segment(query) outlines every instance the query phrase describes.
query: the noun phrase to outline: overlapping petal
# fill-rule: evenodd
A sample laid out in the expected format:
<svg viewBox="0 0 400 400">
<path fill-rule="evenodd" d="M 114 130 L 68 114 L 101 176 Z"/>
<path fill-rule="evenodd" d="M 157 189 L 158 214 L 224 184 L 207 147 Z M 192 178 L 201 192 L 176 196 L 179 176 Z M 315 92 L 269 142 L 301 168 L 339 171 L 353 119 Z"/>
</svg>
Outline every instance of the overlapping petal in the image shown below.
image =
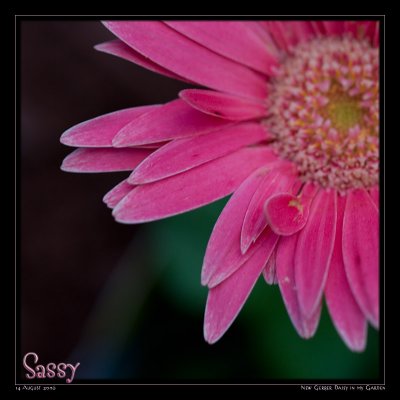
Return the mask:
<svg viewBox="0 0 400 400">
<path fill-rule="evenodd" d="M 207 87 L 229 93 L 255 98 L 264 98 L 266 94 L 266 86 L 262 75 L 220 55 L 197 43 L 161 22 L 157 21 L 109 21 L 104 23 L 106 27 L 129 46 L 155 63 L 186 79 Z M 162 38 L 162 46 L 160 46 L 160 38 Z"/>
<path fill-rule="evenodd" d="M 367 330 L 366 318 L 355 300 L 349 285 L 345 271 L 343 259 L 342 243 L 343 231 L 343 223 L 344 209 L 346 200 L 343 196 L 338 196 L 337 209 L 338 210 L 335 243 L 330 266 L 328 278 L 325 291 L 326 302 L 331 316 L 337 330 L 346 344 L 354 351 L 363 351 L 365 347 Z"/>
<path fill-rule="evenodd" d="M 250 148 L 239 150 L 226 156 L 217 159 L 180 174 L 155 182 L 138 186 L 129 193 L 114 209 L 113 214 L 117 221 L 125 223 L 138 223 L 151 221 L 182 213 L 202 206 L 229 195 L 255 170 L 264 164 L 265 158 L 270 153 L 270 149 L 260 148 Z"/>
<path fill-rule="evenodd" d="M 175 140 L 162 147 L 147 158 L 135 169 L 129 178 L 129 182 L 135 184 L 143 184 L 166 178 L 188 170 L 247 146 L 260 142 L 268 138 L 268 135 L 264 128 L 258 123 L 243 123 L 236 125 L 227 127 L 207 134 Z"/>
<path fill-rule="evenodd" d="M 252 174 L 241 184 L 223 210 L 215 225 L 207 246 L 203 264 L 201 280 L 203 285 L 214 286 L 218 284 L 225 279 L 241 266 L 252 254 L 250 250 L 243 255 L 240 249 L 240 238 L 243 220 L 254 192 L 259 188 L 269 170 L 263 167 Z"/>
</svg>

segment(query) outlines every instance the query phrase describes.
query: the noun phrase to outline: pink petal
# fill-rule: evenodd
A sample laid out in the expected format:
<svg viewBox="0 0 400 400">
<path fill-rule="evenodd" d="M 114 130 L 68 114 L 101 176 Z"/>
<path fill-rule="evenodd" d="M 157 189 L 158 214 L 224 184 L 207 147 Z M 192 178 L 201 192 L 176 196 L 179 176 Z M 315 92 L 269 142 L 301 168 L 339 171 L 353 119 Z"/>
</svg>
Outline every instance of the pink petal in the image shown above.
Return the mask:
<svg viewBox="0 0 400 400">
<path fill-rule="evenodd" d="M 380 198 L 379 190 L 379 186 L 374 186 L 376 187 L 372 187 L 369 191 L 369 193 L 372 199 L 378 210 L 379 212 L 379 196 Z"/>
<path fill-rule="evenodd" d="M 326 30 L 326 26 L 324 23 L 324 21 L 319 20 L 317 21 L 310 21 L 310 23 L 312 26 L 317 36 L 325 36 L 328 34 Z"/>
<path fill-rule="evenodd" d="M 204 328 L 204 336 L 206 341 L 211 344 L 219 340 L 228 329 L 235 319 L 243 306 L 263 269 L 276 244 L 277 238 L 270 230 L 266 230 L 259 239 L 261 243 L 248 261 L 239 269 L 220 284 L 210 289 L 209 291 L 205 313 Z"/>
<path fill-rule="evenodd" d="M 249 247 L 258 237 L 268 224 L 263 209 L 265 201 L 273 195 L 282 191 L 289 191 L 293 184 L 295 178 L 293 169 L 291 164 L 285 163 L 277 163 L 272 165 L 271 165 L 268 173 L 259 187 L 254 194 L 244 217 L 240 240 L 241 244 L 241 250 L 244 255 Z"/>
<path fill-rule="evenodd" d="M 377 31 L 379 36 L 379 22 L 377 21 L 365 21 L 365 38 L 366 36 L 375 47 L 376 30 Z"/>
<path fill-rule="evenodd" d="M 215 225 L 208 243 L 203 264 L 201 279 L 203 285 L 215 286 L 225 279 L 237 269 L 250 257 L 250 253 L 243 256 L 240 250 L 240 235 L 242 222 L 252 195 L 262 182 L 267 170 L 264 167 L 256 171 L 245 180 L 235 192 L 225 207 L 218 219 Z"/>
<path fill-rule="evenodd" d="M 374 47 L 379 47 L 380 43 L 380 23 L 378 22 L 376 22 L 376 26 L 374 35 L 372 41 L 372 43 Z"/>
<path fill-rule="evenodd" d="M 312 39 L 315 35 L 313 27 L 310 21 L 268 21 L 267 23 L 268 29 L 274 39 L 282 50 L 289 52 L 291 48 L 296 45 L 300 42 L 306 41 Z"/>
<path fill-rule="evenodd" d="M 134 148 L 141 149 L 158 149 L 168 143 L 168 141 L 163 141 L 165 142 L 160 142 L 156 143 L 146 144 L 142 145 L 134 146 Z"/>
<path fill-rule="evenodd" d="M 379 324 L 379 212 L 365 189 L 356 189 L 348 193 L 343 223 L 343 257 L 347 277 L 354 296 L 365 315 L 372 324 L 377 328 Z"/>
<path fill-rule="evenodd" d="M 241 95 L 246 97 L 265 98 L 267 85 L 263 76 L 237 63 L 219 55 L 196 43 L 159 21 L 110 21 L 103 24 L 118 37 L 135 50 L 159 65 L 182 77 L 207 87 L 229 93 Z"/>
<path fill-rule="evenodd" d="M 124 149 L 102 148 L 80 148 L 68 155 L 63 161 L 61 168 L 63 171 L 72 172 L 77 172 L 81 173 L 86 172 L 104 172 L 125 171 L 129 171 L 133 169 L 151 153 L 151 151 L 142 149 L 132 149 L 128 148 Z"/>
<path fill-rule="evenodd" d="M 119 131 L 113 140 L 113 145 L 117 147 L 135 146 L 140 145 L 165 141 L 180 138 L 193 136 L 210 132 L 233 124 L 232 122 L 213 117 L 200 112 L 192 108 L 182 100 L 178 99 L 166 104 L 134 120 Z"/>
<path fill-rule="evenodd" d="M 137 223 L 151 221 L 175 215 L 197 208 L 226 196 L 234 191 L 248 175 L 265 163 L 265 159 L 270 154 L 270 150 L 265 148 L 247 148 L 209 162 L 184 173 L 160 181 L 137 187 L 122 200 L 114 210 L 113 214 L 117 221 L 125 223 Z"/>
<path fill-rule="evenodd" d="M 306 41 L 313 39 L 316 35 L 315 31 L 312 24 L 311 25 L 311 21 L 291 21 L 291 25 L 293 26 L 293 36 L 296 38 L 291 40 L 298 43 Z"/>
<path fill-rule="evenodd" d="M 274 250 L 269 258 L 267 263 L 263 271 L 263 275 L 266 282 L 271 285 L 277 283 L 276 270 L 276 246 Z"/>
<path fill-rule="evenodd" d="M 312 201 L 317 191 L 316 185 L 306 185 L 300 196 L 294 196 L 289 193 L 280 193 L 270 197 L 266 202 L 264 208 L 266 220 L 271 228 L 276 234 L 286 236 L 291 235 L 303 229 L 308 219 L 310 207 Z"/>
<path fill-rule="evenodd" d="M 268 138 L 267 133 L 261 124 L 257 123 L 241 123 L 243 124 L 228 127 L 206 134 L 172 141 L 155 152 L 136 168 L 128 180 L 131 184 L 140 184 L 147 183 L 162 179 L 183 172 L 244 147 L 259 142 Z"/>
<path fill-rule="evenodd" d="M 187 89 L 180 92 L 179 95 L 183 100 L 199 111 L 221 118 L 236 121 L 258 118 L 266 116 L 267 113 L 265 104 L 225 93 L 217 92 L 209 90 L 195 89 Z"/>
<path fill-rule="evenodd" d="M 343 34 L 344 30 L 344 21 L 322 21 L 322 23 L 325 29 L 326 34 L 331 35 L 339 36 Z"/>
<path fill-rule="evenodd" d="M 333 322 L 336 328 L 343 340 L 352 351 L 362 351 L 365 349 L 367 329 L 366 319 L 363 314 L 354 298 L 347 280 L 343 261 L 342 244 L 342 230 L 345 201 L 344 197 L 338 195 L 337 204 L 337 211 L 338 209 L 336 236 L 328 277 L 325 290 L 326 303 Z"/>
<path fill-rule="evenodd" d="M 295 276 L 294 256 L 298 240 L 298 234 L 280 238 L 279 242 L 276 249 L 276 273 L 278 282 L 283 299 L 291 321 L 299 335 L 305 339 L 310 338 L 315 334 L 320 318 L 321 304 L 320 302 L 316 309 L 310 318 L 308 318 L 302 313 L 298 298 L 298 293 Z"/>
<path fill-rule="evenodd" d="M 269 54 L 270 54 L 279 60 L 280 51 L 279 50 L 270 33 L 266 24 L 266 21 L 256 21 L 256 23 L 252 25 L 253 30 L 255 34 L 257 34 L 261 39 L 263 43 Z"/>
<path fill-rule="evenodd" d="M 152 105 L 132 108 L 121 110 L 100 116 L 86 121 L 72 127 L 63 133 L 60 139 L 61 143 L 65 145 L 77 147 L 112 147 L 112 141 L 117 132 L 133 120 L 142 115 L 159 107 L 158 105 Z"/>
<path fill-rule="evenodd" d="M 270 72 L 271 66 L 278 66 L 277 60 L 272 54 L 268 52 L 262 39 L 253 29 L 258 23 L 249 21 L 165 21 L 166 24 L 191 39 L 209 49 L 219 54 L 239 63 L 252 68 L 264 74 Z"/>
<path fill-rule="evenodd" d="M 379 21 L 344 21 L 344 32 L 352 34 L 356 38 L 362 39 L 363 38 L 368 38 L 374 45 L 376 35 L 376 31 L 378 28 Z"/>
<path fill-rule="evenodd" d="M 119 39 L 99 44 L 95 46 L 96 50 L 109 54 L 114 55 L 134 63 L 151 71 L 168 77 L 174 79 L 190 82 L 176 74 L 158 65 L 134 50 Z"/>
<path fill-rule="evenodd" d="M 104 203 L 110 208 L 114 208 L 135 186 L 132 185 L 127 182 L 127 180 L 124 180 L 121 182 L 108 192 L 103 198 Z"/>
<path fill-rule="evenodd" d="M 306 225 L 298 234 L 298 240 L 295 253 L 295 277 L 298 293 L 299 303 L 303 314 L 307 317 L 311 317 L 320 302 L 324 287 L 332 254 L 336 229 L 336 218 L 337 214 L 336 205 L 336 191 L 321 189 L 315 197 L 312 203 L 308 220 Z"/>
</svg>

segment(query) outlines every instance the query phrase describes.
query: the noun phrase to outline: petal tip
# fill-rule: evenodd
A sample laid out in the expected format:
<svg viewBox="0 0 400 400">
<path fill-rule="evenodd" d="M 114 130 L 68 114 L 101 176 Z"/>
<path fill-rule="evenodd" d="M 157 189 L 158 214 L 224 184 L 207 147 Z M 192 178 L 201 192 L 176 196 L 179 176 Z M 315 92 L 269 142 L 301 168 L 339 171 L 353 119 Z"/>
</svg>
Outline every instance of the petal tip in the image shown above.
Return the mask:
<svg viewBox="0 0 400 400">
<path fill-rule="evenodd" d="M 75 172 L 77 173 L 82 172 L 79 167 L 79 166 L 75 161 L 76 157 L 76 152 L 80 150 L 75 150 L 75 151 L 65 157 L 61 164 L 60 169 L 64 172 Z"/>
<path fill-rule="evenodd" d="M 66 166 L 64 160 L 60 166 L 60 170 L 64 172 L 70 172 Z"/>
<path fill-rule="evenodd" d="M 116 206 L 114 205 L 113 204 L 113 200 L 111 195 L 109 191 L 108 193 L 107 193 L 103 196 L 102 201 L 108 208 L 112 209 Z"/>
<path fill-rule="evenodd" d="M 108 30 L 111 25 L 112 23 L 112 21 L 107 21 L 104 20 L 100 21 Z"/>
<path fill-rule="evenodd" d="M 62 133 L 59 140 L 61 144 L 68 146 L 75 146 L 73 139 L 73 128 L 69 128 L 69 129 Z"/>
<path fill-rule="evenodd" d="M 242 255 L 244 255 L 248 250 L 252 243 L 254 243 L 254 240 L 252 241 L 247 238 L 245 238 L 242 236 L 241 235 L 241 240 L 240 247 Z M 242 232 L 243 234 L 243 231 Z"/>
<path fill-rule="evenodd" d="M 151 220 L 143 218 L 133 215 L 129 212 L 132 211 L 127 207 L 126 200 L 126 196 L 125 199 L 121 200 L 112 211 L 112 215 L 116 221 L 116 222 L 124 224 L 138 224 L 146 222 L 150 222 Z"/>
<path fill-rule="evenodd" d="M 96 51 L 105 52 L 105 47 L 106 49 L 105 43 L 100 43 L 93 46 L 93 47 Z"/>
<path fill-rule="evenodd" d="M 316 329 L 312 329 L 312 330 L 305 328 L 304 329 L 301 333 L 300 331 L 299 334 L 302 338 L 302 339 L 306 340 L 310 340 L 315 334 L 316 333 Z"/>
<path fill-rule="evenodd" d="M 121 202 L 113 209 L 112 214 L 112 215 L 116 221 L 117 222 L 126 224 L 131 223 L 132 223 L 129 219 L 124 211 L 125 210 L 121 207 L 123 202 Z"/>
<path fill-rule="evenodd" d="M 203 266 L 201 276 L 201 285 L 204 286 L 208 286 L 209 278 L 209 274 L 208 274 L 204 272 L 206 268 L 205 267 L 203 263 Z"/>
<path fill-rule="evenodd" d="M 118 148 L 126 147 L 127 146 L 125 138 L 117 133 L 117 134 L 112 140 L 112 146 Z"/>
<path fill-rule="evenodd" d="M 219 274 L 216 274 L 209 277 L 207 284 L 207 285 L 210 289 L 215 287 L 224 281 L 227 277 L 227 276 Z"/>
<path fill-rule="evenodd" d="M 341 331 L 337 330 L 341 338 L 346 346 L 352 351 L 357 353 L 361 353 L 365 350 L 367 341 L 367 324 L 365 320 L 361 331 L 356 332 L 346 331 L 341 330 Z"/>
<path fill-rule="evenodd" d="M 127 182 L 132 185 L 140 185 L 148 183 L 152 182 L 149 180 L 147 180 L 141 176 L 140 171 L 137 170 L 137 167 L 130 175 L 127 179 Z"/>
<path fill-rule="evenodd" d="M 204 329 L 203 333 L 205 341 L 209 344 L 211 345 L 216 343 L 223 335 L 223 331 L 222 333 L 220 333 L 214 330 L 210 329 L 210 327 L 208 323 L 205 323 L 204 325 Z"/>
<path fill-rule="evenodd" d="M 356 353 L 361 353 L 365 351 L 366 345 L 366 340 L 357 340 L 359 341 L 346 342 L 346 344 L 349 348 L 352 351 Z"/>
</svg>

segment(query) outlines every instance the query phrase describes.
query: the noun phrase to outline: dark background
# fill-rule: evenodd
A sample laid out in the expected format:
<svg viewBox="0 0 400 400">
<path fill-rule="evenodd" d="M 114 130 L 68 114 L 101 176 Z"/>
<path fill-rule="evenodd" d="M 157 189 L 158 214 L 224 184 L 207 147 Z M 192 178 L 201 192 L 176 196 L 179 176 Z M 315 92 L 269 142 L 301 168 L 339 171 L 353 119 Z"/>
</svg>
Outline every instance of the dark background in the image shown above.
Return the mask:
<svg viewBox="0 0 400 400">
<path fill-rule="evenodd" d="M 202 334 L 202 321 L 207 292 L 199 283 L 202 258 L 210 232 L 225 200 L 188 214 L 145 225 L 122 225 L 114 221 L 109 210 L 101 201 L 104 194 L 128 174 L 80 174 L 63 173 L 59 168 L 63 158 L 72 150 L 58 143 L 62 132 L 81 121 L 123 108 L 170 101 L 187 85 L 157 75 L 127 62 L 93 50 L 94 45 L 114 37 L 97 21 L 20 21 L 20 85 L 21 113 L 20 152 L 21 156 L 20 217 L 21 223 L 20 276 L 20 357 L 31 351 L 38 353 L 40 362 L 81 362 L 75 379 L 129 379 L 145 381 L 216 379 L 230 380 L 307 379 L 369 379 L 379 377 L 378 333 L 370 328 L 367 352 L 360 354 L 351 353 L 340 340 L 324 310 L 320 327 L 315 338 L 307 341 L 298 338 L 284 309 L 277 287 L 269 287 L 261 279 L 238 319 L 220 342 L 212 346 L 205 343 Z"/>
</svg>

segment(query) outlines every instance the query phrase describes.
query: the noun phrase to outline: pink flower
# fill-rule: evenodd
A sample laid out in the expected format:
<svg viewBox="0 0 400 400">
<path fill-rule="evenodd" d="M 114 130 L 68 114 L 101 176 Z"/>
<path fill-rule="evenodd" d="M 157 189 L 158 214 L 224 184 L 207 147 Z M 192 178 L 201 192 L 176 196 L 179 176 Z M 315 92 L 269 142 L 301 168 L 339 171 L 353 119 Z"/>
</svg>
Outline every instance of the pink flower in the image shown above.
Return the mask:
<svg viewBox="0 0 400 400">
<path fill-rule="evenodd" d="M 202 284 L 209 287 L 204 326 L 205 339 L 210 343 L 216 342 L 232 324 L 261 274 L 269 284 L 277 283 L 293 325 L 301 337 L 311 338 L 317 330 L 323 295 L 337 331 L 349 348 L 361 352 L 366 344 L 367 321 L 377 328 L 379 323 L 379 101 L 379 26 L 377 21 L 295 21 L 281 22 L 195 21 L 137 21 L 104 22 L 119 39 L 96 46 L 98 50 L 124 58 L 158 73 L 208 88 L 183 90 L 177 99 L 166 104 L 125 109 L 84 122 L 64 132 L 61 142 L 78 148 L 63 161 L 62 170 L 76 172 L 132 171 L 129 177 L 107 193 L 104 199 L 118 222 L 137 223 L 157 220 L 197 208 L 233 193 L 215 225 L 206 251 L 202 273 Z"/>
</svg>

